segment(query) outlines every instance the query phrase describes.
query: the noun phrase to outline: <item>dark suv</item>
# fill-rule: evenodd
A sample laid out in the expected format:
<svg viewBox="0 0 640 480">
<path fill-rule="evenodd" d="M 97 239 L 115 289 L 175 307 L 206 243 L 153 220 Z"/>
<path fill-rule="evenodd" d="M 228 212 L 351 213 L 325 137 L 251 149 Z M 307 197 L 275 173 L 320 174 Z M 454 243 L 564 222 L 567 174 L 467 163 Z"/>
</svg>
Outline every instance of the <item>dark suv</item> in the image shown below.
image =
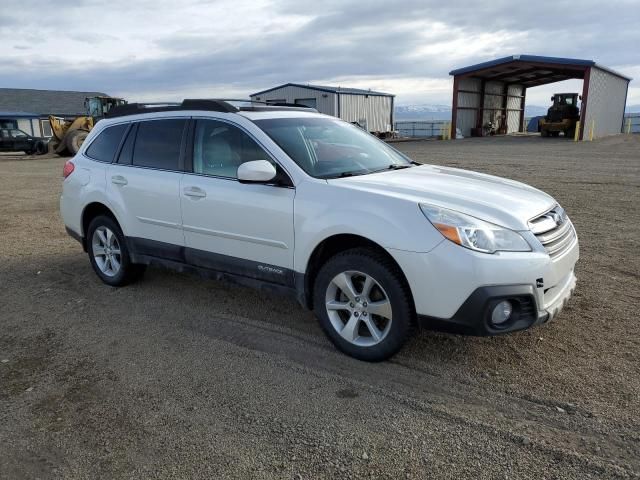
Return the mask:
<svg viewBox="0 0 640 480">
<path fill-rule="evenodd" d="M 28 154 L 43 154 L 47 152 L 47 144 L 48 140 L 46 138 L 36 137 L 32 136 L 21 130 L 14 128 L 4 128 L 0 130 L 0 151 L 17 152 L 22 151 Z"/>
</svg>

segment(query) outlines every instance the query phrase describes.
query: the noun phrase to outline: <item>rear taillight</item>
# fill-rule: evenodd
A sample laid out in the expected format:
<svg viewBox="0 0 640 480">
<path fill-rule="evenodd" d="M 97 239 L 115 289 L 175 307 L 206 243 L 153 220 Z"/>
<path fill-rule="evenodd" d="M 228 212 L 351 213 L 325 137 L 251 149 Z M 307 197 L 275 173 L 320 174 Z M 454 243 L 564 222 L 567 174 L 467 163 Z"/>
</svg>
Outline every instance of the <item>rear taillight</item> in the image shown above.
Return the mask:
<svg viewBox="0 0 640 480">
<path fill-rule="evenodd" d="M 75 166 L 71 160 L 69 160 L 64 164 L 63 171 L 63 178 L 67 178 L 74 171 L 75 167 Z"/>
</svg>

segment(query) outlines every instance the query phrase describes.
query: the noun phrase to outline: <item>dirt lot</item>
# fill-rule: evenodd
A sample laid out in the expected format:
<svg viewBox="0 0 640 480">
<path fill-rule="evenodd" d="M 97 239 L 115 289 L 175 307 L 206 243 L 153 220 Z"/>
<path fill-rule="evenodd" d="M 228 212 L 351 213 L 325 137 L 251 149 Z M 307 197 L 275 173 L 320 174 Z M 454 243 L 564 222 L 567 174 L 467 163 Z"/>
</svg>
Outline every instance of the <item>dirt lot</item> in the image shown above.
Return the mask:
<svg viewBox="0 0 640 480">
<path fill-rule="evenodd" d="M 0 158 L 0 478 L 392 478 L 525 478 L 592 479 L 640 477 L 640 347 L 638 312 L 640 301 L 640 135 L 576 144 L 560 139 L 522 138 L 471 139 L 454 142 L 410 142 L 396 145 L 418 161 L 473 169 L 526 181 L 554 195 L 572 216 L 581 241 L 577 294 L 555 322 L 518 334 L 493 338 L 474 338 L 422 332 L 393 361 L 369 365 L 341 355 L 325 339 L 311 314 L 290 300 L 195 277 L 150 268 L 143 282 L 120 290 L 100 284 L 79 244 L 66 236 L 57 210 L 63 160 L 56 158 Z"/>
</svg>

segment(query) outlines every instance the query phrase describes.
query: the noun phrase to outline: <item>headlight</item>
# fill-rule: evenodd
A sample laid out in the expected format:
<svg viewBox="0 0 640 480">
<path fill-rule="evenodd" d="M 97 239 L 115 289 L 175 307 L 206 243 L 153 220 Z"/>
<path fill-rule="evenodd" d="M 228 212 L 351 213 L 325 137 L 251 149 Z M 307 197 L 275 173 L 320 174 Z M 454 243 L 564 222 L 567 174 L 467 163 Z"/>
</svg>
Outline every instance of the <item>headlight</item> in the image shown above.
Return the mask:
<svg viewBox="0 0 640 480">
<path fill-rule="evenodd" d="M 427 218 L 440 233 L 449 240 L 464 247 L 477 251 L 487 253 L 493 253 L 497 251 L 531 251 L 531 248 L 524 238 L 516 232 L 458 212 L 426 204 L 420 204 L 420 209 Z"/>
</svg>

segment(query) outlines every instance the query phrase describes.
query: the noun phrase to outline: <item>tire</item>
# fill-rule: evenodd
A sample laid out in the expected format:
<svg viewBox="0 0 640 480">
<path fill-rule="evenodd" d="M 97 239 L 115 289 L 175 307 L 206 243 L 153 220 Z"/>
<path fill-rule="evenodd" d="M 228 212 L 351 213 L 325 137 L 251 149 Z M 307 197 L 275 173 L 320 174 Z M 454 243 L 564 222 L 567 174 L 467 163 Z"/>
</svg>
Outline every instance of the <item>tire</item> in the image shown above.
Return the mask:
<svg viewBox="0 0 640 480">
<path fill-rule="evenodd" d="M 386 360 L 398 352 L 406 342 L 413 331 L 416 321 L 415 310 L 409 289 L 402 274 L 394 263 L 383 255 L 373 250 L 362 248 L 356 248 L 338 254 L 328 260 L 320 269 L 314 283 L 314 311 L 325 333 L 335 346 L 344 353 L 360 360 L 375 362 Z M 352 293 L 345 294 L 350 288 Z"/>
<path fill-rule="evenodd" d="M 87 137 L 89 132 L 82 130 L 74 130 L 67 135 L 65 139 L 65 145 L 67 149 L 72 155 L 76 155 L 80 149 L 84 141 Z"/>
<path fill-rule="evenodd" d="M 37 142 L 35 146 L 35 153 L 38 155 L 42 155 L 46 153 L 48 149 L 46 143 L 41 141 L 39 142 Z"/>
<path fill-rule="evenodd" d="M 102 281 L 108 285 L 117 287 L 127 285 L 139 279 L 147 268 L 143 265 L 131 263 L 129 254 L 124 236 L 118 224 L 111 217 L 100 215 L 91 221 L 87 230 L 86 245 L 91 264 L 95 272 Z"/>
</svg>

